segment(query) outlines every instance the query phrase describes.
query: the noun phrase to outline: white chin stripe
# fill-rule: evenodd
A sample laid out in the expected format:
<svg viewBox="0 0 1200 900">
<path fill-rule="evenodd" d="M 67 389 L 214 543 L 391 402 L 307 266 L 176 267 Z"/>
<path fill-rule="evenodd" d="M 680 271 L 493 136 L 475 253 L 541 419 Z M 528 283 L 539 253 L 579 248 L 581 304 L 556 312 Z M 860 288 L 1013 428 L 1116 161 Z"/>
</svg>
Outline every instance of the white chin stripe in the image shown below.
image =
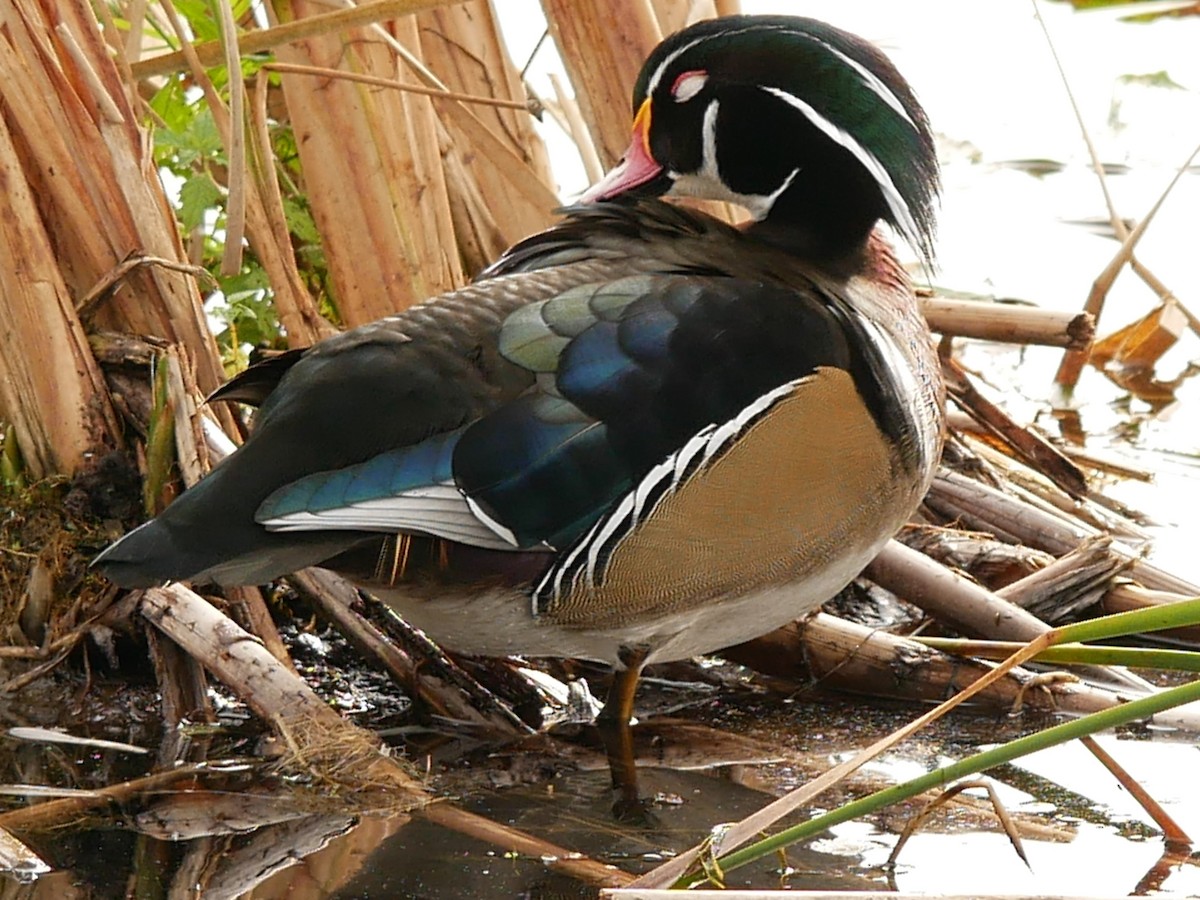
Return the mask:
<svg viewBox="0 0 1200 900">
<path fill-rule="evenodd" d="M 765 219 L 778 199 L 790 186 L 800 171 L 798 167 L 793 169 L 779 186 L 769 194 L 744 194 L 731 190 L 718 178 L 711 178 L 703 173 L 682 175 L 678 173 L 669 173 L 674 183 L 668 193 L 672 196 L 690 196 L 705 199 L 730 202 L 747 210 L 756 222 Z"/>
<path fill-rule="evenodd" d="M 669 193 L 678 196 L 695 196 L 700 198 L 731 202 L 746 209 L 755 220 L 762 220 L 768 215 L 774 204 L 791 184 L 799 172 L 799 168 L 793 169 L 778 187 L 768 194 L 744 194 L 730 189 L 720 176 L 716 134 L 720 105 L 714 98 L 706 108 L 702 128 L 702 162 L 698 172 L 686 174 L 668 173 L 674 182 Z"/>
</svg>

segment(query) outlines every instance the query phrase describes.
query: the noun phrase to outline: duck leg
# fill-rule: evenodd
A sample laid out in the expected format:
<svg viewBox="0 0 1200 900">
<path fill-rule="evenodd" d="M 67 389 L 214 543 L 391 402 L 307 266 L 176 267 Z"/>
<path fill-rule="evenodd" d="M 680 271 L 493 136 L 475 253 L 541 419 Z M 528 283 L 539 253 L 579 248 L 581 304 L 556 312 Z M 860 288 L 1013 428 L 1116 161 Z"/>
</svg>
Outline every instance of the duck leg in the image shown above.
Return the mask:
<svg viewBox="0 0 1200 900">
<path fill-rule="evenodd" d="M 641 670 L 649 653 L 648 648 L 622 648 L 620 656 L 624 667 L 615 670 L 606 701 L 596 720 L 597 729 L 604 745 L 610 769 L 614 794 L 613 810 L 618 819 L 642 819 L 645 814 L 645 807 L 638 793 L 636 768 L 631 721 L 633 716 L 634 700 Z"/>
</svg>

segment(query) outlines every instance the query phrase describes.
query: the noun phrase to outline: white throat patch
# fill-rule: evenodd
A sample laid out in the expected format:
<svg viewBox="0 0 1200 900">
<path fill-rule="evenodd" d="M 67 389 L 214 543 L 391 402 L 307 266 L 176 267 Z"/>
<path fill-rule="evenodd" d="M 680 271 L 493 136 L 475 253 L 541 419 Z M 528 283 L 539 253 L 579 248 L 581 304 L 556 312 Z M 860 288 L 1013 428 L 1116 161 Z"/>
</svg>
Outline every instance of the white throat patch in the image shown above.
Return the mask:
<svg viewBox="0 0 1200 900">
<path fill-rule="evenodd" d="M 776 201 L 789 187 L 799 172 L 799 168 L 793 169 L 780 185 L 769 194 L 745 194 L 730 189 L 720 175 L 716 131 L 719 112 L 719 100 L 713 99 L 705 109 L 702 128 L 702 160 L 698 172 L 685 174 L 671 171 L 667 173 L 674 183 L 669 194 L 680 196 L 692 196 L 730 202 L 745 208 L 755 220 L 760 221 L 768 215 Z"/>
</svg>

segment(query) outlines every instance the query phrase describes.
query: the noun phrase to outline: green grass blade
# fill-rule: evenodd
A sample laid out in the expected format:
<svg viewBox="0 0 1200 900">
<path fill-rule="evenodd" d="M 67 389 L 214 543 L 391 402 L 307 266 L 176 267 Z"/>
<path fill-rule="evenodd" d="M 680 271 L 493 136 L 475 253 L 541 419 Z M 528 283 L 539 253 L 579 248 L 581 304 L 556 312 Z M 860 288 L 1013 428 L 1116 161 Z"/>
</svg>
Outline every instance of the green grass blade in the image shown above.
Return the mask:
<svg viewBox="0 0 1200 900">
<path fill-rule="evenodd" d="M 1200 652 L 1157 648 L 1137 648 L 1069 643 L 1047 648 L 1029 661 L 1058 664 L 1114 665 L 1182 671 L 1200 672 Z M 1013 642 L 914 637 L 912 639 L 932 648 L 951 654 L 994 660 L 1005 660 L 1025 644 Z"/>
<path fill-rule="evenodd" d="M 740 849 L 718 859 L 720 869 L 727 871 L 757 860 L 797 841 L 933 788 L 944 786 L 958 779 L 992 768 L 1033 752 L 1143 718 L 1186 703 L 1200 700 L 1200 679 L 1120 706 L 1067 722 L 971 756 L 900 785 L 882 790 Z M 687 887 L 705 880 L 703 874 L 689 874 L 676 883 L 675 887 Z M 1119 614 L 1140 616 L 1144 611 Z"/>
<path fill-rule="evenodd" d="M 1173 628 L 1200 625 L 1200 597 L 1150 608 L 1113 614 L 1055 628 L 1055 644 L 1104 640 L 1124 636 Z"/>
</svg>

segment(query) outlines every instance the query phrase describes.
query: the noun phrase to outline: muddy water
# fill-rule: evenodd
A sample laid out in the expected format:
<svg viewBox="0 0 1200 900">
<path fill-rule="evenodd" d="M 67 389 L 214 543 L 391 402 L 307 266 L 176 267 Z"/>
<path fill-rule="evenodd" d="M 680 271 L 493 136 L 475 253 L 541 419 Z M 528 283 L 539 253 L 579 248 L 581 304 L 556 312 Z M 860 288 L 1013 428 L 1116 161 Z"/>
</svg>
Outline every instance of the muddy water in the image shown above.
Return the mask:
<svg viewBox="0 0 1200 900">
<path fill-rule="evenodd" d="M 182 800 L 209 811 L 239 796 L 259 815 L 272 804 L 279 821 L 244 831 L 227 811 L 225 836 L 169 839 L 158 831 L 164 819 L 141 812 L 143 803 L 31 839 L 31 844 L 55 870 L 29 886 L 25 897 L 189 896 L 188 885 L 204 884 L 203 897 L 591 897 L 595 891 L 549 869 L 545 858 L 514 855 L 416 816 L 354 818 L 332 801 L 301 816 L 279 814 L 303 792 L 303 786 L 270 782 L 260 773 L 214 793 L 161 794 L 144 800 L 164 814 Z M 949 805 L 907 844 L 894 868 L 884 867 L 898 832 L 919 807 L 905 806 L 840 827 L 725 877 L 729 887 L 903 891 L 1118 895 L 1139 890 L 1185 896 L 1200 893 L 1200 870 L 1191 865 L 1162 865 L 1162 839 L 1137 806 L 1082 748 L 1069 746 L 1035 755 L 992 773 L 991 782 L 1022 833 L 1030 868 L 1017 858 L 979 793 Z M 910 718 L 913 710 L 833 697 L 767 698 L 734 688 L 709 695 L 700 707 L 681 714 L 758 743 L 781 761 L 768 765 L 742 765 L 713 772 L 645 769 L 642 776 L 643 793 L 657 798 L 648 826 L 619 826 L 610 815 L 606 772 L 567 772 L 542 783 L 489 789 L 444 779 L 463 807 L 630 872 L 644 872 L 703 837 L 715 823 L 738 819 Z M 1047 720 L 964 712 L 866 768 L 843 790 L 818 800 L 818 811 L 859 793 L 896 783 L 985 746 L 1048 724 Z M 1184 830 L 1200 834 L 1200 808 L 1192 777 L 1200 752 L 1192 741 L 1133 731 L 1101 742 L 1156 797 Z M 23 769 L 51 782 L 50 769 L 66 765 L 78 785 L 99 784 L 137 765 L 114 751 L 70 754 L 26 744 L 18 751 Z M 217 737 L 214 748 L 241 741 L 235 730 Z"/>
<path fill-rule="evenodd" d="M 881 3 L 811 0 L 803 10 L 883 41 L 916 86 L 944 138 L 945 188 L 938 285 L 1066 310 L 1079 308 L 1093 279 L 1117 248 L 1101 223 L 1107 215 L 1041 36 L 1027 4 Z M 253 884 L 254 897 L 590 897 L 593 892 L 547 870 L 543 860 L 510 857 L 416 817 L 369 818 L 357 823 L 335 807 L 312 816 L 226 837 L 176 841 L 140 835 L 125 813 L 39 837 L 32 844 L 56 870 L 20 894 L 38 897 L 187 896 L 188 885 L 205 883 L 204 897 L 233 896 Z M 992 891 L 1112 895 L 1136 891 L 1200 896 L 1200 875 L 1194 865 L 1160 865 L 1164 842 L 1126 793 L 1078 746 L 1043 752 L 992 774 L 1008 809 L 1042 825 L 1025 838 L 1030 868 L 1017 859 L 985 810 L 958 806 L 909 843 L 893 873 L 880 869 L 894 844 L 901 815 L 844 825 L 771 861 L 731 874 L 729 885 L 961 892 Z M 487 790 L 456 784 L 465 806 L 632 871 L 642 871 L 698 840 L 714 822 L 736 819 L 909 718 L 913 712 L 820 697 L 766 700 L 731 691 L 684 715 L 760 742 L 783 762 L 705 772 L 647 771 L 643 788 L 661 795 L 653 828 L 617 828 L 608 815 L 604 773 L 570 771 L 539 785 Z M 1122 216 L 1142 217 L 1200 134 L 1200 18 L 1145 26 L 1118 24 L 1111 14 L 1073 15 L 1063 3 L 1043 7 L 1110 175 L 1110 188 Z M 1089 444 L 1155 473 L 1154 483 L 1114 482 L 1107 492 L 1149 513 L 1156 562 L 1200 582 L 1200 421 L 1200 379 L 1183 380 L 1175 406 L 1153 411 L 1089 369 L 1069 403 L 1050 387 L 1058 351 L 963 344 L 961 358 L 994 385 L 1018 420 L 1035 420 L 1057 435 L 1052 403 L 1071 405 Z M 6 724 L 60 724 L 79 734 L 156 746 L 154 697 L 144 693 L 106 694 L 101 683 L 84 697 L 80 681 L 3 710 Z M 1200 748 L 1185 734 L 1132 732 L 1101 741 L 1191 834 L 1200 834 Z M 7 740 L 0 745 L 0 771 L 5 782 L 97 787 L 140 773 L 147 760 L 111 751 L 69 750 Z M 1184 302 L 1200 308 L 1200 270 L 1195 261 L 1200 173 L 1183 178 L 1138 254 Z M 864 773 L 862 786 L 893 783 L 1035 726 L 1034 722 L 964 713 Z M 1135 277 L 1125 273 L 1117 283 L 1101 324 L 1102 333 L 1146 313 L 1157 300 Z M 1200 354 L 1196 336 L 1187 334 L 1162 363 L 1160 377 L 1172 378 Z M 215 744 L 217 756 L 255 749 L 256 736 L 230 729 Z M 1136 77 L 1165 70 L 1183 89 L 1157 88 Z M 769 6 L 746 1 L 747 12 Z"/>
</svg>

